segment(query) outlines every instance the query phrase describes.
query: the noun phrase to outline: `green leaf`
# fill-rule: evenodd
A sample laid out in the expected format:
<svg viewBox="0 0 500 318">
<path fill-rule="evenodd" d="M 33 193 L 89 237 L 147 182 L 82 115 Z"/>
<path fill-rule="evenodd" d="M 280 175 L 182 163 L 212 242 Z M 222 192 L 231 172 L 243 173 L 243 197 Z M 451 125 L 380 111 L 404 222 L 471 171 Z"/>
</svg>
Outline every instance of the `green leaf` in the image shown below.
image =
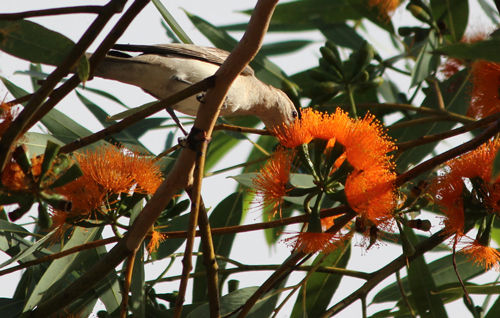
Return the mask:
<svg viewBox="0 0 500 318">
<path fill-rule="evenodd" d="M 357 50 L 360 47 L 364 40 L 353 28 L 349 26 L 345 23 L 335 23 L 333 24 L 326 24 L 319 27 L 319 29 L 326 38 L 334 43 L 339 46 L 349 48 L 353 50 Z"/>
<path fill-rule="evenodd" d="M 221 316 L 226 316 L 239 308 L 257 291 L 258 287 L 249 287 L 240 289 L 220 298 L 220 312 Z M 255 318 L 270 317 L 274 309 L 278 294 L 274 295 L 265 294 L 262 298 L 258 300 L 246 317 L 249 318 Z M 208 304 L 204 304 L 192 311 L 186 318 L 209 318 L 210 316 Z"/>
<path fill-rule="evenodd" d="M 130 288 L 131 296 L 129 300 L 129 304 L 133 317 L 145 317 L 145 281 L 144 258 L 144 254 L 143 252 L 145 247 L 143 242 L 136 253 L 133 267 L 133 271 L 132 280 Z"/>
<path fill-rule="evenodd" d="M 425 44 L 421 50 L 418 57 L 415 65 L 412 71 L 412 76 L 410 88 L 416 86 L 423 81 L 430 75 L 436 71 L 438 67 L 440 62 L 440 58 L 432 53 L 434 51 L 438 48 L 438 37 L 435 31 L 431 30 L 429 34 Z"/>
<path fill-rule="evenodd" d="M 31 294 L 22 312 L 32 311 L 31 310 L 42 301 L 49 298 L 61 290 L 58 288 L 64 283 L 66 283 L 66 277 L 74 270 L 79 267 L 88 256 L 91 251 L 87 250 L 72 254 L 60 259 L 54 260 L 44 274 Z M 73 232 L 71 239 L 66 244 L 62 250 L 67 250 L 67 249 L 94 241 L 100 234 L 102 230 L 101 228 L 92 228 L 83 230 L 77 226 Z"/>
<path fill-rule="evenodd" d="M 243 193 L 240 191 L 230 195 L 220 202 L 209 217 L 211 228 L 219 228 L 238 225 L 241 223 L 243 210 Z M 215 255 L 218 255 L 229 258 L 236 233 L 212 237 Z M 193 283 L 193 302 L 200 302 L 208 300 L 208 291 L 205 277 L 195 277 Z M 195 272 L 203 272 L 205 267 L 203 263 L 203 257 L 199 256 L 196 261 Z M 218 259 L 217 262 L 219 269 L 226 269 L 226 262 Z M 221 291 L 224 280 L 219 274 L 219 288 Z M 200 242 L 199 251 L 202 251 L 202 247 Z"/>
<path fill-rule="evenodd" d="M 499 21 L 500 22 L 498 18 L 498 11 L 494 8 L 487 2 L 484 0 L 478 0 L 478 2 L 486 15 L 488 16 L 493 23 L 494 25 L 498 25 Z"/>
<path fill-rule="evenodd" d="M 496 62 L 500 62 L 500 38 L 495 37 L 485 41 L 481 41 L 474 43 L 458 43 L 444 46 L 438 49 L 435 49 L 434 53 L 441 54 L 461 59 L 470 60 L 484 60 Z"/>
<path fill-rule="evenodd" d="M 78 92 L 76 92 L 77 96 L 84 105 L 96 118 L 102 125 L 106 128 L 116 123 L 116 121 L 112 121 L 108 120 L 109 116 L 103 109 L 94 103 Z M 130 130 L 133 126 L 112 135 L 113 140 L 123 144 L 128 147 L 133 146 L 138 146 L 147 151 L 147 153 L 152 154 L 131 132 Z M 148 129 L 154 128 L 154 126 L 151 126 L 151 122 L 149 121 L 146 123 L 149 125 Z M 157 119 L 157 121 L 161 122 L 165 119 Z"/>
<path fill-rule="evenodd" d="M 425 260 L 424 256 L 420 256 L 411 262 L 408 268 L 408 276 L 411 293 L 417 310 L 421 318 L 433 317 L 431 318 L 445 318 L 447 315 L 441 296 L 433 293 L 436 292 L 436 285 L 430 269 Z M 404 230 L 410 240 L 413 244 L 417 244 L 418 241 L 411 228 L 405 227 Z"/>
<path fill-rule="evenodd" d="M 213 168 L 214 165 L 225 157 L 227 153 L 237 145 L 242 139 L 238 137 L 242 135 L 240 133 L 236 139 L 234 134 L 228 134 L 223 131 L 214 131 L 209 147 L 206 161 L 205 166 L 205 170 L 208 171 Z M 252 127 L 256 126 L 260 119 L 252 116 L 244 117 L 233 118 L 231 124 L 239 126 Z M 246 137 L 243 138 L 247 139 Z"/>
<path fill-rule="evenodd" d="M 367 18 L 381 28 L 394 34 L 393 24 L 390 21 L 388 22 L 379 18 L 378 8 L 368 8 L 365 1 L 361 0 L 339 0 L 335 1 L 323 0 L 303 0 L 280 4 L 276 8 L 272 18 L 271 23 L 282 23 L 295 24 L 306 27 L 319 20 L 321 20 L 329 23 L 342 22 L 349 20 L 359 20 L 363 18 Z M 253 9 L 242 12 L 246 14 L 252 14 Z"/>
<path fill-rule="evenodd" d="M 162 16 L 165 21 L 169 26 L 175 34 L 183 43 L 190 43 L 192 44 L 193 42 L 171 14 L 159 0 L 152 0 L 153 3 Z"/>
<path fill-rule="evenodd" d="M 39 155 L 44 154 L 47 142 L 48 141 L 55 143 L 57 143 L 61 146 L 63 146 L 62 142 L 57 139 L 52 135 L 33 132 L 27 132 L 24 136 L 24 138 L 20 139 L 18 143 L 27 146 L 29 150 L 30 156 Z"/>
<path fill-rule="evenodd" d="M 0 265 L 0 269 L 6 266 L 30 256 L 35 252 L 40 250 L 40 249 L 50 238 L 55 232 L 55 228 L 54 230 L 46 235 L 35 243 L 29 242 L 31 241 L 25 241 L 27 240 L 22 241 L 19 239 L 25 246 L 30 246 L 21 252 L 11 258 Z M 46 252 L 48 251 L 44 249 L 45 253 Z"/>
<path fill-rule="evenodd" d="M 271 56 L 291 53 L 301 49 L 314 42 L 310 40 L 291 40 L 289 41 L 280 42 L 265 44 L 261 47 L 260 53 L 266 56 Z"/>
<path fill-rule="evenodd" d="M 186 239 L 184 238 L 172 239 L 168 239 L 162 243 L 161 243 L 157 251 L 151 254 L 152 261 L 160 260 L 165 258 L 169 256 L 173 253 L 183 244 Z M 183 231 L 187 230 L 189 222 L 189 213 L 180 216 L 173 219 L 169 222 L 160 223 L 158 226 L 161 227 L 160 232 L 162 233 L 166 233 L 174 231 Z M 147 244 L 150 242 L 147 240 Z"/>
<path fill-rule="evenodd" d="M 0 298 L 0 312 L 2 313 L 2 317 L 5 318 L 17 318 L 21 314 L 24 303 L 24 300 L 5 298 Z"/>
<path fill-rule="evenodd" d="M 323 315 L 328 307 L 338 287 L 343 276 L 334 274 L 320 273 L 315 272 L 307 281 L 306 285 L 301 287 L 291 314 L 290 318 L 299 318 L 304 317 L 304 309 L 308 317 L 319 317 Z M 346 267 L 350 257 L 351 248 L 349 240 L 345 244 L 333 252 L 329 254 L 321 264 L 321 266 L 329 267 L 344 268 Z M 319 254 L 314 261 L 312 265 L 315 265 L 326 256 L 323 254 Z M 304 287 L 305 289 L 305 304 L 303 303 L 304 295 Z"/>
<path fill-rule="evenodd" d="M 94 289 L 99 298 L 103 303 L 107 311 L 107 312 L 111 313 L 120 307 L 122 299 L 122 295 L 117 273 L 116 270 L 114 270 L 104 278 Z M 107 254 L 107 250 L 105 246 L 100 246 L 93 250 L 99 260 L 103 258 Z"/>
<path fill-rule="evenodd" d="M 266 58 L 261 54 L 258 54 L 250 64 L 250 65 L 255 71 L 255 76 L 265 83 L 281 89 L 283 86 L 283 82 L 288 82 L 288 77 L 280 68 Z M 204 34 L 216 47 L 230 52 L 236 46 L 237 41 L 224 31 L 221 29 L 211 24 L 197 16 L 191 14 L 185 11 L 188 17 L 198 30 Z"/>
<path fill-rule="evenodd" d="M 457 0 L 453 1 L 447 0 L 431 0 L 430 4 L 433 15 L 437 22 L 444 22 L 446 26 L 451 34 L 451 40 L 454 42 L 459 42 L 462 38 L 466 30 L 468 22 L 469 13 L 469 9 L 468 0 Z"/>
<path fill-rule="evenodd" d="M 25 237 L 31 234 L 31 233 L 24 228 L 18 225 L 5 220 L 0 219 L 0 232 L 3 236 L 4 235 L 6 234 L 3 232 L 16 233 L 22 237 Z"/>
<path fill-rule="evenodd" d="M 429 269 L 432 274 L 435 284 L 439 288 L 444 285 L 452 283 L 459 283 L 453 266 L 452 255 L 448 255 L 444 257 L 428 264 Z M 465 282 L 484 273 L 484 269 L 475 265 L 466 257 L 459 252 L 456 256 L 457 267 L 461 277 Z M 393 283 L 383 289 L 374 296 L 372 303 L 380 303 L 394 301 L 399 301 L 401 297 L 399 289 L 396 283 Z M 412 295 L 409 287 L 408 278 L 404 277 L 402 280 L 403 287 L 407 295 Z M 409 264 L 412 266 L 413 262 Z"/>
<path fill-rule="evenodd" d="M 493 304 L 484 317 L 485 318 L 497 318 L 500 311 L 500 297 L 497 297 L 496 301 Z"/>
<path fill-rule="evenodd" d="M 28 60 L 33 63 L 40 63 L 52 65 L 59 65 L 63 61 L 74 46 L 74 42 L 61 34 L 50 30 L 36 23 L 26 20 L 6 21 L 0 21 L 0 50 L 22 59 Z"/>
<path fill-rule="evenodd" d="M 469 104 L 470 98 L 468 93 L 470 90 L 470 84 L 467 80 L 467 69 L 459 72 L 447 80 L 439 84 L 445 106 L 448 111 L 459 114 L 464 114 Z M 434 134 L 450 130 L 457 123 L 453 122 L 434 122 L 419 125 L 419 130 L 414 127 L 410 127 L 400 130 L 393 130 L 389 131 L 389 135 L 400 142 L 412 140 L 428 135 Z M 398 171 L 405 171 L 411 165 L 416 165 L 424 158 L 433 151 L 437 143 L 431 143 L 412 148 L 404 152 L 397 160 L 397 167 Z M 428 89 L 426 97 L 422 103 L 421 106 L 437 109 L 435 93 L 434 89 Z M 414 119 L 423 118 L 429 116 L 417 113 L 407 119 Z"/>
</svg>

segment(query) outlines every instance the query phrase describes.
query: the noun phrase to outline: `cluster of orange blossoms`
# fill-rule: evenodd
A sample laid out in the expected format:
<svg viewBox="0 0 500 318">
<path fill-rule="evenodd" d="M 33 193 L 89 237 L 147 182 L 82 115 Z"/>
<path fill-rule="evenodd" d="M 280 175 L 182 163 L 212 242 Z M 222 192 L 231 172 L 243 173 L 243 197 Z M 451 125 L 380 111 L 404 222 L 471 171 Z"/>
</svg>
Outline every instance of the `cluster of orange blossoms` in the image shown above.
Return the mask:
<svg viewBox="0 0 500 318">
<path fill-rule="evenodd" d="M 435 202 L 445 216 L 444 223 L 446 235 L 455 235 L 455 243 L 465 236 L 464 230 L 467 214 L 464 207 L 471 203 L 470 197 L 464 200 L 463 194 L 468 191 L 468 187 L 479 185 L 480 189 L 475 188 L 476 195 L 480 195 L 483 199 L 473 200 L 489 213 L 500 214 L 500 177 L 492 181 L 492 163 L 500 147 L 500 140 L 494 140 L 483 145 L 477 149 L 446 163 L 442 174 L 434 179 L 429 190 L 434 194 Z M 480 241 L 477 238 L 465 246 L 461 251 L 469 256 L 472 260 L 488 269 L 492 267 L 499 271 L 500 253 L 495 249 Z"/>
<path fill-rule="evenodd" d="M 137 153 L 125 150 L 109 145 L 100 147 L 94 150 L 89 150 L 74 155 L 82 170 L 83 176 L 65 186 L 56 189 L 58 193 L 67 197 L 72 203 L 72 211 L 54 211 L 53 216 L 54 226 L 59 227 L 62 232 L 70 219 L 77 222 L 95 217 L 97 213 L 106 214 L 109 206 L 119 199 L 119 195 L 128 195 L 134 192 L 149 194 L 153 194 L 162 182 L 161 171 L 152 158 L 141 156 Z"/>
<path fill-rule="evenodd" d="M 368 0 L 368 6 L 371 7 L 376 7 L 379 11 L 380 15 L 384 20 L 388 20 L 392 14 L 402 2 L 403 1 L 397 0 Z"/>
<path fill-rule="evenodd" d="M 314 139 L 321 139 L 329 142 L 325 154 L 338 142 L 345 149 L 342 155 L 334 161 L 334 166 L 338 168 L 346 161 L 352 167 L 352 171 L 347 177 L 344 190 L 349 206 L 358 213 L 359 217 L 370 220 L 375 226 L 390 227 L 393 219 L 393 212 L 397 206 L 397 193 L 394 186 L 396 176 L 393 170 L 394 166 L 389 153 L 396 149 L 394 144 L 384 133 L 382 127 L 373 115 L 367 115 L 363 120 L 354 120 L 339 108 L 334 114 L 326 114 L 308 109 L 302 112 L 301 118 L 290 125 L 274 129 L 273 133 L 284 147 L 293 148 L 309 143 Z M 290 175 L 296 152 L 282 148 L 278 150 L 261 170 L 259 175 L 253 180 L 253 188 L 256 189 L 257 197 L 263 200 L 262 205 L 275 211 L 279 209 L 283 199 L 293 188 L 290 182 Z M 337 248 L 342 238 L 339 233 L 319 233 L 303 232 L 286 241 L 297 249 L 309 253 L 322 252 L 327 253 Z M 325 192 L 330 189 L 320 189 Z"/>
</svg>

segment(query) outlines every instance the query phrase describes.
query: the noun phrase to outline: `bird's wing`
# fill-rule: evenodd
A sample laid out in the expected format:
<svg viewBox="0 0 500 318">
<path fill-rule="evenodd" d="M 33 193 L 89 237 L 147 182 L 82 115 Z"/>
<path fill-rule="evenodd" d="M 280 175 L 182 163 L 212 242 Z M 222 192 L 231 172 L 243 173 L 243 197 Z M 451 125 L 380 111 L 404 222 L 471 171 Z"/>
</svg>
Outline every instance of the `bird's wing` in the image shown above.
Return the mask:
<svg viewBox="0 0 500 318">
<path fill-rule="evenodd" d="M 126 52 L 136 52 L 144 54 L 154 54 L 166 56 L 173 56 L 197 59 L 218 65 L 222 65 L 230 53 L 222 49 L 199 46 L 191 44 L 184 44 L 174 43 L 172 44 L 148 45 L 131 45 L 117 44 L 112 47 L 115 50 Z M 255 74 L 253 69 L 247 65 L 240 75 L 247 76 L 254 76 Z"/>
</svg>

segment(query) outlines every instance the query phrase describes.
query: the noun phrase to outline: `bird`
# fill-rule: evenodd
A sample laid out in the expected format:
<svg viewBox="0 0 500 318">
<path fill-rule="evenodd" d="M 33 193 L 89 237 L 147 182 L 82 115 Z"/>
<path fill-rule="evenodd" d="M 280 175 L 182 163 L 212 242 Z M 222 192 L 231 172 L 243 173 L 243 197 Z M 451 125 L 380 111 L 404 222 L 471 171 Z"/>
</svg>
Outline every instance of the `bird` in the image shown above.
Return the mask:
<svg viewBox="0 0 500 318">
<path fill-rule="evenodd" d="M 213 75 L 229 56 L 229 52 L 221 49 L 190 44 L 172 43 L 171 44 L 145 45 L 116 44 L 99 65 L 93 75 L 99 77 L 137 86 L 157 99 L 162 100 L 204 79 Z M 261 119 L 265 126 L 269 129 L 291 124 L 298 116 L 297 109 L 287 95 L 282 91 L 257 79 L 254 71 L 250 66 L 246 66 L 230 87 L 220 113 L 221 116 L 228 115 L 254 115 Z M 196 116 L 198 109 L 203 103 L 202 96 L 193 96 L 172 106 L 172 109 L 191 116 Z M 131 52 L 139 54 L 134 56 Z"/>
</svg>

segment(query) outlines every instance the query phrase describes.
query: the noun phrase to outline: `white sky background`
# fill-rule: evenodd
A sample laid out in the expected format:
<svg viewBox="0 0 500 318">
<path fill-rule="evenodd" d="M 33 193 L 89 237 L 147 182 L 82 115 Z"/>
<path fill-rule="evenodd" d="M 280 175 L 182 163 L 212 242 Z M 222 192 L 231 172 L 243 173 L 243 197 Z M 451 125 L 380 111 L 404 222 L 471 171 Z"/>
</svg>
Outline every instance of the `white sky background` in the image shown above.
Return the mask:
<svg viewBox="0 0 500 318">
<path fill-rule="evenodd" d="M 193 26 L 180 7 L 216 25 L 223 25 L 248 21 L 248 16 L 235 12 L 252 8 L 256 2 L 252 0 L 229 1 L 225 0 L 202 1 L 198 0 L 185 0 L 181 1 L 167 1 L 163 3 L 195 44 L 211 46 L 210 42 Z M 237 234 L 231 258 L 245 264 L 280 264 L 290 255 L 290 249 L 280 242 L 269 251 L 263 233 L 250 233 Z M 154 5 L 149 4 L 138 16 L 117 43 L 144 44 L 156 44 L 169 42 L 164 30 L 160 23 L 161 18 Z M 318 42 L 290 56 L 270 58 L 289 75 L 316 66 L 318 62 L 319 48 L 324 40 L 319 32 L 305 32 L 301 34 L 303 39 L 311 39 Z M 371 272 L 382 267 L 401 254 L 400 248 L 390 245 L 372 249 L 367 254 L 360 247 L 354 247 L 348 269 Z M 29 19 L 65 35 L 76 42 L 94 19 L 96 15 L 69 15 Z M 108 80 L 94 79 L 85 85 L 110 92 L 131 107 L 138 106 L 153 100 L 151 96 L 135 87 Z M 236 182 L 226 177 L 238 174 L 238 171 L 204 179 L 202 194 L 207 207 L 214 207 L 236 187 Z M 16 0 L 18 1 L 3 1 L 0 11 L 6 13 L 66 6 L 91 5 L 102 5 L 105 1 L 62 1 Z M 58 109 L 93 131 L 101 129 L 100 124 L 72 93 L 58 105 Z M 16 70 L 28 70 L 29 63 L 0 52 L 0 75 L 29 91 L 32 90 L 29 76 L 13 75 Z M 256 272 L 233 275 L 228 279 L 240 279 L 240 288 L 260 285 L 272 272 Z M 383 32 L 372 32 L 368 40 L 375 45 L 384 58 L 397 54 Z M 160 130 L 146 135 L 140 140 L 152 151 L 158 153 L 163 151 L 167 130 Z M 249 145 L 243 142 L 230 153 L 225 161 L 214 168 L 214 171 L 245 160 L 249 152 Z M 336 303 L 360 287 L 365 281 L 351 278 L 344 278 L 332 304 Z M 0 278 L 0 297 L 11 297 L 20 276 L 18 272 Z M 123 111 L 122 107 L 84 90 L 83 94 L 111 114 Z M 393 22 L 396 26 L 421 25 L 418 21 L 405 12 L 404 5 L 394 15 Z M 154 266 L 147 266 L 146 279 L 155 279 L 168 263 L 168 259 L 155 262 Z M 341 312 L 337 317 L 361 317 L 360 301 Z M 158 284 L 155 288 L 157 292 L 170 292 L 178 289 L 178 282 L 165 284 Z M 475 7 L 471 12 L 471 21 L 482 21 L 475 24 L 487 24 L 480 8 Z M 461 301 L 448 305 L 450 317 L 466 310 Z M 258 212 L 249 212 L 244 223 L 260 222 L 261 218 Z M 288 38 L 283 34 L 271 34 L 266 37 L 266 42 L 282 41 Z M 368 303 L 381 287 L 394 281 L 395 277 L 390 277 L 369 294 Z M 288 317 L 294 302 L 294 298 L 281 312 L 279 317 Z M 95 43 L 99 43 L 118 19 L 116 16 Z M 288 281 L 289 285 L 299 282 L 303 274 L 293 274 Z M 380 306 L 370 306 L 367 313 L 372 314 L 384 308 Z M 180 258 L 172 272 L 172 276 L 181 272 Z M 399 81 L 401 90 L 406 91 L 409 85 L 408 80 Z M 435 259 L 446 255 L 442 253 L 434 253 L 425 257 L 429 259 Z M 0 85 L 0 99 L 7 94 L 6 88 Z M 6 254 L 0 254 L 0 263 L 7 259 Z M 25 216 L 20 222 L 29 222 L 32 220 Z M 89 51 L 93 51 L 98 45 L 93 43 Z M 187 303 L 190 302 L 191 293 L 188 289 Z M 454 143 L 460 143 L 465 140 L 458 138 Z M 49 72 L 52 68 L 44 67 L 44 71 Z M 436 226 L 440 221 L 433 219 Z M 241 33 L 232 35 L 239 38 Z M 369 31 L 377 29 L 374 25 Z"/>
</svg>

